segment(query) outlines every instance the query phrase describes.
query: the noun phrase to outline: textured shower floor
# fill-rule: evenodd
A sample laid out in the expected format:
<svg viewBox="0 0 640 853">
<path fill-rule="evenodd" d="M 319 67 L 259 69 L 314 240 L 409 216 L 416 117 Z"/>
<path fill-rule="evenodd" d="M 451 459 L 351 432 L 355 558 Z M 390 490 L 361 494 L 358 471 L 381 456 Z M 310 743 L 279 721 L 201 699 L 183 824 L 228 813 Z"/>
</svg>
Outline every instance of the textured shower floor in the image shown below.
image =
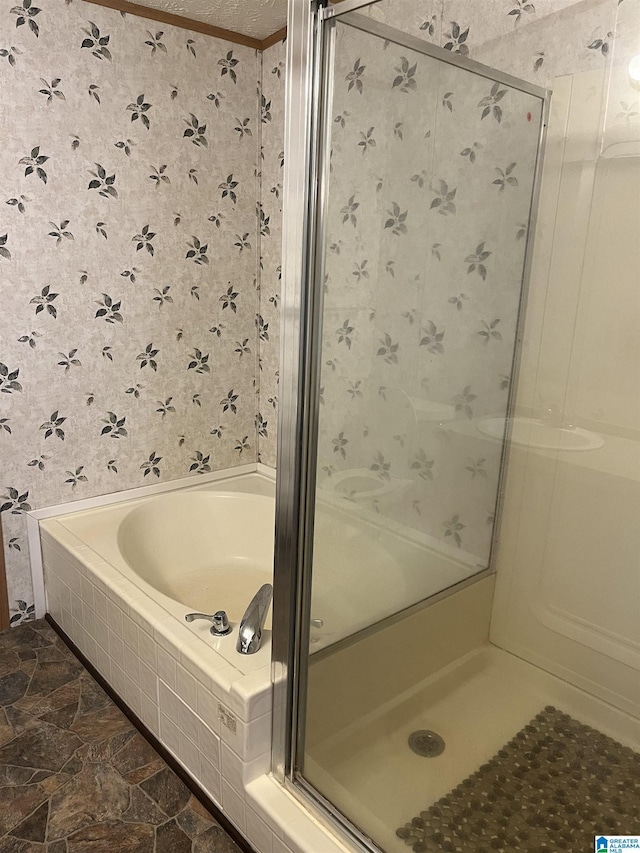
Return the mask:
<svg viewBox="0 0 640 853">
<path fill-rule="evenodd" d="M 603 834 L 638 834 L 640 830 L 640 754 L 551 706 L 547 706 L 498 751 L 496 755 L 444 797 L 415 815 L 397 830 L 397 834 L 416 853 L 441 853 L 450 849 L 460 853 L 533 853 L 555 850 L 580 853 L 591 849 L 595 838 Z"/>
<path fill-rule="evenodd" d="M 397 853 L 410 849 L 396 835 L 396 829 L 446 794 L 495 755 L 497 751 L 547 705 L 554 705 L 572 717 L 637 750 L 640 746 L 640 722 L 551 675 L 493 646 L 486 646 L 461 660 L 421 685 L 418 689 L 314 748 L 312 755 L 308 755 L 304 775 L 386 851 Z M 416 729 L 433 729 L 445 739 L 445 751 L 437 758 L 424 758 L 412 753 L 407 744 L 408 735 Z"/>
</svg>

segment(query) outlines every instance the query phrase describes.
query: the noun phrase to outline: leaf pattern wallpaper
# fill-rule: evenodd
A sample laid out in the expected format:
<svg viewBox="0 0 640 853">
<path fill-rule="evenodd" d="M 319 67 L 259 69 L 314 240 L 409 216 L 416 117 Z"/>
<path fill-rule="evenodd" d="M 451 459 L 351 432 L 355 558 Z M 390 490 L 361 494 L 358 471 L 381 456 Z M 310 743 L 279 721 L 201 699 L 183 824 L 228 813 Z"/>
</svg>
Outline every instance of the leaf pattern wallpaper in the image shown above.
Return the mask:
<svg viewBox="0 0 640 853">
<path fill-rule="evenodd" d="M 262 82 L 260 114 L 262 126 L 262 144 L 260 165 L 261 179 L 259 222 L 261 256 L 260 263 L 260 310 L 257 322 L 259 342 L 259 368 L 258 379 L 260 392 L 257 424 L 259 460 L 272 468 L 276 466 L 276 430 L 279 374 L 281 263 L 282 221 L 282 194 L 284 163 L 284 114 L 285 42 L 279 42 L 262 53 Z"/>
<path fill-rule="evenodd" d="M 259 348 L 262 342 L 277 345 L 276 312 L 282 132 L 271 128 L 282 121 L 283 82 L 280 44 L 270 50 L 267 105 L 261 91 L 262 54 L 255 50 L 77 1 L 43 0 L 37 6 L 27 0 L 20 7 L 6 2 L 0 10 L 0 136 L 0 287 L 3 307 L 0 328 L 0 492 L 10 602 L 14 624 L 33 613 L 24 510 L 257 461 L 261 441 L 270 464 L 276 463 L 270 435 L 275 419 L 277 355 L 266 356 L 268 392 L 260 402 Z M 261 241 L 269 241 L 264 266 L 269 276 L 264 309 L 260 304 Z M 269 172 L 266 201 L 261 204 L 261 163 Z"/>
<path fill-rule="evenodd" d="M 0 296 L 0 497 L 11 605 L 15 622 L 31 615 L 32 598 L 23 512 L 29 509 L 258 460 L 276 463 L 285 50 L 280 43 L 262 53 L 76 0 L 6 0 L 0 8 L 0 133 Z M 616 10 L 638 0 L 592 0 L 577 13 L 571 0 L 471 3 L 467 0 L 381 0 L 364 14 L 517 76 L 550 87 L 557 75 L 602 67 L 613 50 Z M 417 305 L 410 281 L 394 324 L 337 308 L 331 343 L 340 358 L 344 396 L 333 397 L 327 381 L 324 406 L 362 406 L 366 389 L 359 368 L 345 371 L 370 323 L 372 356 L 383 373 L 407 369 L 406 329 L 423 361 L 456 358 L 451 322 L 431 304 Z M 413 167 L 403 194 L 382 192 L 385 204 L 376 226 L 397 253 L 383 258 L 386 282 L 403 285 L 401 242 L 415 235 L 421 215 L 443 227 L 465 215 L 463 186 L 456 177 Z M 454 269 L 461 282 L 439 307 L 458 319 L 474 317 L 467 330 L 483 360 L 507 343 L 509 311 L 470 311 L 476 293 L 496 281 L 497 246 L 481 233 L 461 246 Z M 379 121 L 381 104 L 358 116 L 346 98 L 362 98 L 374 68 L 356 51 L 339 84 L 344 106 L 334 117 L 348 155 L 360 170 L 388 147 L 411 140 L 428 117 Z M 487 165 L 485 140 L 471 132 L 453 152 L 461 167 L 486 169 L 483 200 L 508 204 L 523 187 L 523 156 L 504 156 Z M 381 448 L 358 463 L 384 477 L 402 461 L 411 481 L 430 486 L 441 473 L 432 448 L 416 441 L 408 458 L 409 432 L 401 423 L 390 432 L 393 452 Z M 453 508 L 435 513 L 433 533 L 457 549 L 486 547 L 488 524 L 480 535 L 486 500 L 474 523 Z M 422 72 L 402 50 L 383 53 L 387 98 L 418 98 Z M 341 198 L 332 252 L 357 235 L 366 212 L 363 199 L 350 191 Z M 468 109 L 483 131 L 497 131 L 507 119 L 508 99 L 488 89 Z M 488 488 L 496 462 L 482 453 L 471 453 L 458 460 L 459 485 Z M 476 384 L 456 382 L 446 396 L 461 424 L 485 404 Z M 338 467 L 360 442 L 335 417 L 322 465 Z M 378 258 L 362 244 L 344 276 L 350 287 L 370 285 Z M 463 113 L 461 94 L 439 84 L 438 120 Z M 455 262 L 444 240 L 432 239 L 427 246 L 434 272 Z M 414 411 L 396 388 L 385 399 L 400 421 Z M 635 92 L 620 95 L 620 122 L 633 121 L 638 112 Z M 491 395 L 504 400 L 509 376 L 493 372 Z M 361 419 L 375 437 L 376 422 L 365 410 Z M 514 222 L 516 246 L 524 237 L 524 221 Z M 418 516 L 411 500 L 403 509 Z"/>
<path fill-rule="evenodd" d="M 480 93 L 474 84 L 456 85 L 450 74 L 434 68 L 429 75 L 423 58 L 391 43 L 377 44 L 365 34 L 339 33 L 331 135 L 332 167 L 325 280 L 318 485 L 386 518 L 384 523 L 423 535 L 473 570 L 487 565 L 492 536 L 501 446 L 485 440 L 475 425 L 484 417 L 503 417 L 509 389 L 520 273 L 528 227 L 528 202 L 534 141 L 525 131 L 536 124 L 536 110 L 510 89 L 488 82 Z M 434 0 L 424 3 L 384 0 L 363 11 L 369 17 L 531 82 L 550 87 L 559 75 L 602 70 L 612 45 L 616 8 L 636 0 L 595 0 L 579 10 L 568 1 L 469 4 L 468 0 Z M 634 100 L 629 92 L 619 100 L 627 116 Z"/>
<path fill-rule="evenodd" d="M 487 565 L 502 450 L 501 444 L 483 437 L 475 427 L 481 417 L 505 417 L 541 116 L 540 99 L 338 23 L 336 27 L 335 73 L 325 266 L 319 455 L 319 485 L 457 551 L 472 568 Z"/>
<path fill-rule="evenodd" d="M 619 5 L 633 5 L 637 0 L 590 0 L 577 7 L 574 0 L 485 0 L 480 3 L 469 0 L 425 0 L 418 2 L 403 0 L 382 0 L 364 11 L 374 19 L 431 42 L 453 52 L 541 86 L 551 88 L 556 77 L 601 68 L 609 52 L 614 36 L 616 12 Z"/>
</svg>

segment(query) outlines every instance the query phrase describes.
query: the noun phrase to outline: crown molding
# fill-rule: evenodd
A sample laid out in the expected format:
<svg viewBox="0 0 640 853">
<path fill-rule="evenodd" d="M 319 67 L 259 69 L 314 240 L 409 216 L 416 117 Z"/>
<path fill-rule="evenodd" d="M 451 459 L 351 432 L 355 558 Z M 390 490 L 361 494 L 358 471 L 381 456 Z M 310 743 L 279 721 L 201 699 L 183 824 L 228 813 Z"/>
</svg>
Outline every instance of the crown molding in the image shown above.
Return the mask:
<svg viewBox="0 0 640 853">
<path fill-rule="evenodd" d="M 270 47 L 286 39 L 287 35 L 287 27 L 285 26 L 264 39 L 261 43 L 261 50 L 265 50 Z"/>
<path fill-rule="evenodd" d="M 85 0 L 91 3 L 140 17 L 199 33 L 212 37 L 250 47 L 261 51 L 264 41 L 229 30 L 217 27 L 203 22 L 173 14 L 165 11 L 131 2 L 127 0 Z"/>
</svg>

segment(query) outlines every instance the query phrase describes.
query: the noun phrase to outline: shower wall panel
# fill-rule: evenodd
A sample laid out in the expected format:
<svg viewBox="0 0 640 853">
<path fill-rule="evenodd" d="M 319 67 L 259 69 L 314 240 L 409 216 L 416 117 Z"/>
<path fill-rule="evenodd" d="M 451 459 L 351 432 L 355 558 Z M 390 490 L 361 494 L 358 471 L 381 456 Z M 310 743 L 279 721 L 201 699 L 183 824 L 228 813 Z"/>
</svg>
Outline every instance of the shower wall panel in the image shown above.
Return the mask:
<svg viewBox="0 0 640 853">
<path fill-rule="evenodd" d="M 637 85 L 629 76 L 629 65 L 640 49 L 640 4 L 621 3 L 608 68 L 569 75 L 556 81 L 549 150 L 545 165 L 540 220 L 516 411 L 525 414 L 553 404 L 569 438 L 580 427 L 591 435 L 591 449 L 579 452 L 544 450 L 532 443 L 511 448 L 491 640 L 636 716 L 640 715 L 640 572 L 640 538 L 637 520 L 640 516 L 640 345 L 636 327 L 640 314 L 638 226 L 640 219 L 640 114 Z"/>
</svg>

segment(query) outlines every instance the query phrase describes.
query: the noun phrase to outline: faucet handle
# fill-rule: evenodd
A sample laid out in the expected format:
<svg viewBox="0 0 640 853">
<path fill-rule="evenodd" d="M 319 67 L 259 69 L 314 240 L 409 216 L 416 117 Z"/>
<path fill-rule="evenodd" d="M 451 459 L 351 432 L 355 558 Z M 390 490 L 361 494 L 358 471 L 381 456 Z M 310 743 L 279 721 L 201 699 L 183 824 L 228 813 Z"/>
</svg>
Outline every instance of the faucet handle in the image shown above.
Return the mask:
<svg viewBox="0 0 640 853">
<path fill-rule="evenodd" d="M 212 618 L 212 626 L 210 630 L 210 633 L 215 636 L 223 636 L 231 633 L 232 629 L 228 619 L 227 613 L 223 609 L 215 612 Z"/>
<path fill-rule="evenodd" d="M 228 634 L 232 631 L 232 627 L 230 626 L 227 614 L 224 610 L 220 610 L 211 615 L 200 613 L 189 613 L 185 615 L 185 621 L 190 622 L 199 619 L 209 620 L 212 624 L 210 629 L 210 633 L 215 636 L 223 636 Z"/>
<path fill-rule="evenodd" d="M 189 613 L 185 615 L 185 621 L 189 623 L 194 621 L 198 619 L 203 619 L 211 621 L 213 620 L 213 615 L 209 615 L 201 613 L 197 613 Z"/>
</svg>

